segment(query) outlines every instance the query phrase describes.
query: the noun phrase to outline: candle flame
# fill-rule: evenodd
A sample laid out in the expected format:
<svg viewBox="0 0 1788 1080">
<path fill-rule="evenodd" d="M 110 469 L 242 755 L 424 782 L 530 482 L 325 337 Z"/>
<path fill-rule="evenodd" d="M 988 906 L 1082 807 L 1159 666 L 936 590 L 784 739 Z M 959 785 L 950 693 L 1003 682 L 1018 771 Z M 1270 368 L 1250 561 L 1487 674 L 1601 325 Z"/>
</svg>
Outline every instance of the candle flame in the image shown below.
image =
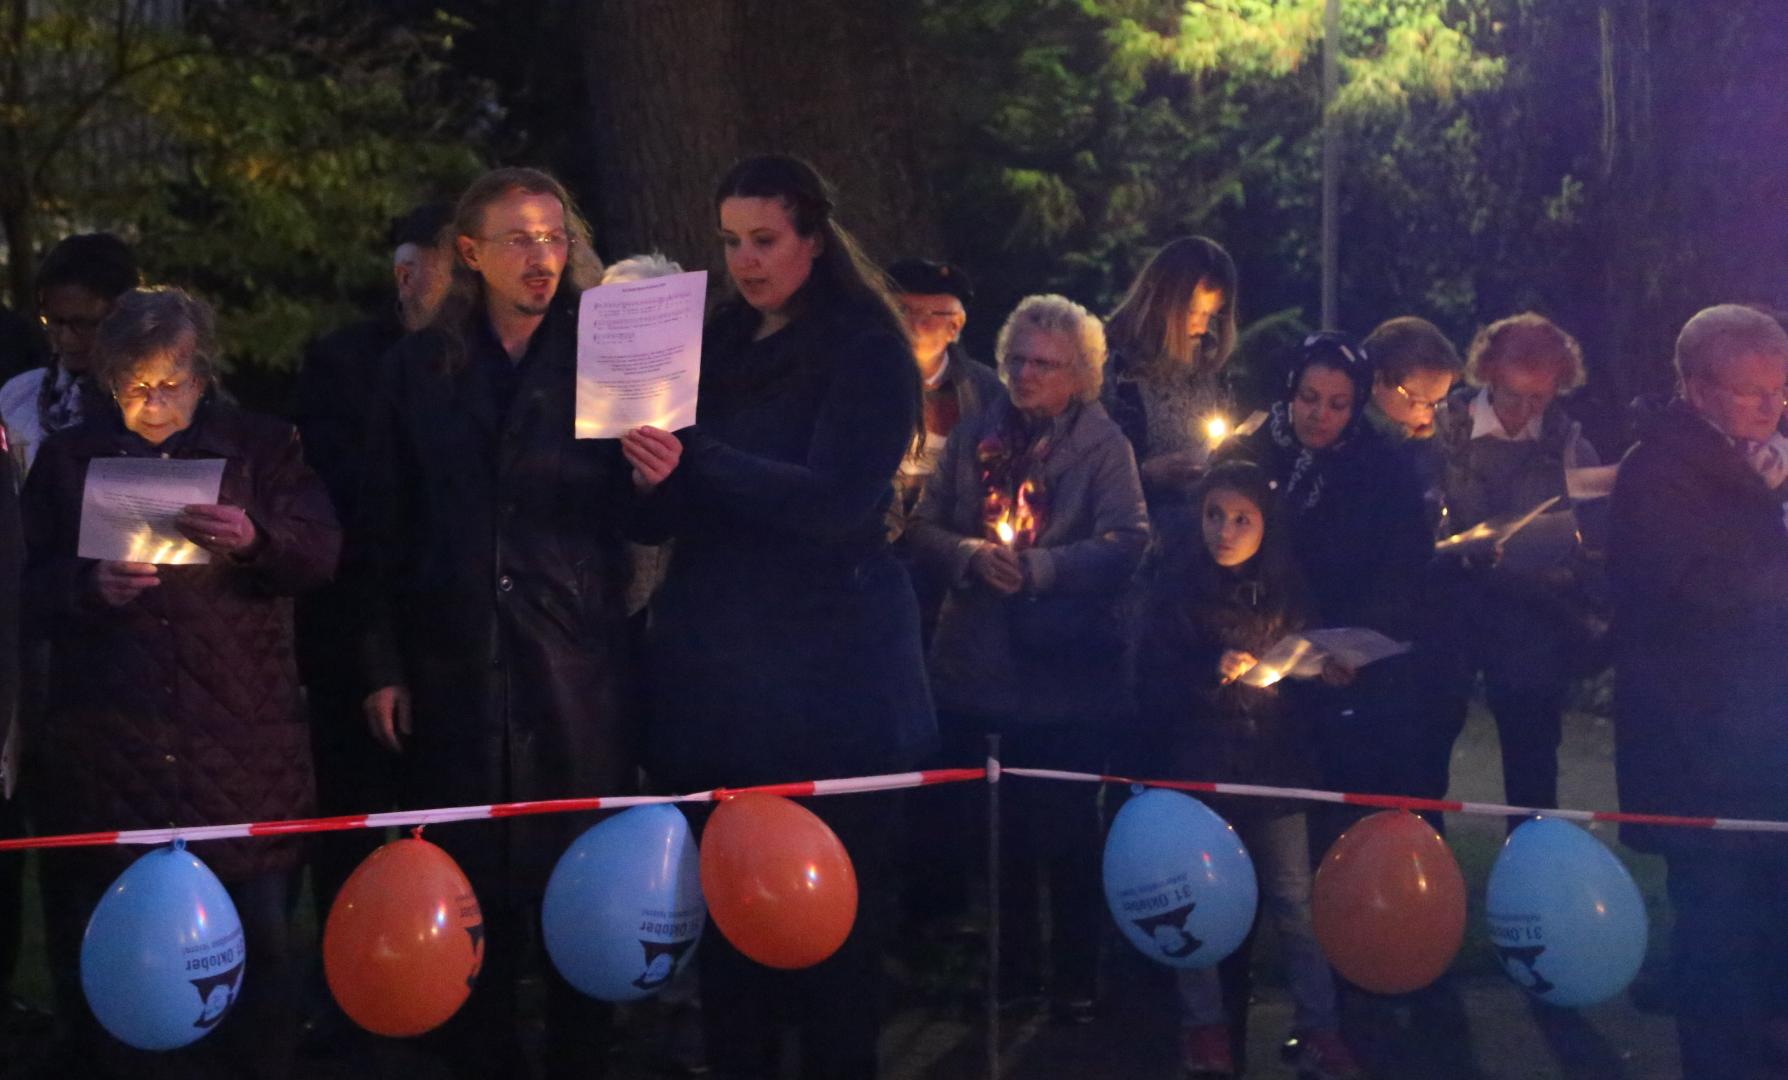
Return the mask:
<svg viewBox="0 0 1788 1080">
<path fill-rule="evenodd" d="M 1010 546 L 1016 540 L 1016 532 L 1009 520 L 1002 518 L 996 524 L 996 530 L 1001 543 Z"/>
<path fill-rule="evenodd" d="M 1227 419 L 1221 416 L 1213 416 L 1206 421 L 1204 426 L 1207 437 L 1213 446 L 1221 443 L 1230 433 L 1230 428 Z"/>
</svg>

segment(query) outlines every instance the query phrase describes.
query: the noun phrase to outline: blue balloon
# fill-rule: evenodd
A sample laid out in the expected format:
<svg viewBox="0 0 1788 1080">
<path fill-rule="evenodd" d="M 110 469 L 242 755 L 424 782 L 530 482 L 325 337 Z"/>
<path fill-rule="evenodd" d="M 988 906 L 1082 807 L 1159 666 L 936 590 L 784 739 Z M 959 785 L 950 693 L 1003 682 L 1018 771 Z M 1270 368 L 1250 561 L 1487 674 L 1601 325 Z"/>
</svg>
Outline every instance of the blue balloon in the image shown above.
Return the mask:
<svg viewBox="0 0 1788 1080">
<path fill-rule="evenodd" d="M 1640 892 L 1622 862 L 1587 831 L 1559 818 L 1535 817 L 1511 833 L 1493 869 L 1487 886 L 1486 905 L 1491 942 L 1506 974 L 1536 998 L 1558 1006 L 1581 1006 L 1605 1001 L 1621 993 L 1635 977 L 1647 950 L 1648 920 Z"/>
<path fill-rule="evenodd" d="M 96 907 L 85 930 L 80 959 L 82 987 L 93 1013 L 106 1030 L 127 1045 L 150 1051 L 174 1050 L 202 1038 L 218 1025 L 239 996 L 247 962 L 242 926 L 228 891 L 204 863 L 179 843 L 143 854 L 115 880 Z"/>
<path fill-rule="evenodd" d="M 1247 850 L 1231 826 L 1197 799 L 1176 791 L 1153 788 L 1131 798 L 1116 815 L 1107 839 L 1102 863 L 1107 903 L 1123 934 L 1147 957 L 1176 968 L 1212 968 L 1242 943 L 1254 920 L 1258 896 L 1256 875 Z"/>
<path fill-rule="evenodd" d="M 683 814 L 671 805 L 651 805 L 632 808 L 590 827 L 562 856 L 549 879 L 542 906 L 543 939 L 549 956 L 562 976 L 581 992 L 604 1001 L 625 1002 L 647 997 L 664 987 L 691 961 L 706 919 L 706 906 L 701 892 L 698 850 Z"/>
</svg>

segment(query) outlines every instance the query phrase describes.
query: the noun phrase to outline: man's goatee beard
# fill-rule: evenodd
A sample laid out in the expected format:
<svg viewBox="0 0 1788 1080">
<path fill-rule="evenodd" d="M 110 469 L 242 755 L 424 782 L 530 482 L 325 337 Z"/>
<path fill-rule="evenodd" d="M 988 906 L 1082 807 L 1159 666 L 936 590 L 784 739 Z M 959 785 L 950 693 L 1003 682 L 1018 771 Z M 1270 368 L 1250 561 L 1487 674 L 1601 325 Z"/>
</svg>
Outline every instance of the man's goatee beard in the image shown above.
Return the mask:
<svg viewBox="0 0 1788 1080">
<path fill-rule="evenodd" d="M 518 312 L 531 317 L 544 316 L 550 309 L 550 305 L 534 305 L 518 303 L 514 306 Z"/>
</svg>

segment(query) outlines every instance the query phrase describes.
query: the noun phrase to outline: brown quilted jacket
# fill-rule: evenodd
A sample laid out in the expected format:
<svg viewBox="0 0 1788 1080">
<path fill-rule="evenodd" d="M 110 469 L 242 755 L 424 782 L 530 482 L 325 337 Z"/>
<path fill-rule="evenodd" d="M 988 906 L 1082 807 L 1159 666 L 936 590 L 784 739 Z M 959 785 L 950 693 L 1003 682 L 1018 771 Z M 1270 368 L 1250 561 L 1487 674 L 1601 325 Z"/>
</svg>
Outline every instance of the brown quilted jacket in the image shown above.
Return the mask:
<svg viewBox="0 0 1788 1080">
<path fill-rule="evenodd" d="M 339 557 L 340 533 L 326 490 L 302 457 L 296 432 L 288 425 L 209 400 L 188 429 L 156 448 L 125 431 L 115 414 L 98 417 L 45 443 L 22 492 L 28 557 L 24 586 L 28 635 L 49 641 L 48 705 L 27 732 L 24 784 L 41 833 L 232 823 L 309 815 L 315 805 L 309 741 L 295 669 L 291 596 L 327 583 Z M 172 458 L 227 458 L 219 501 L 245 507 L 266 543 L 247 561 L 161 567 L 162 583 L 121 607 L 106 606 L 93 587 L 94 561 L 75 557 L 86 468 L 94 457 L 158 454 L 165 449 Z M 295 840 L 261 840 L 194 843 L 192 850 L 226 881 L 291 867 L 298 857 Z M 137 852 L 119 851 L 120 866 Z"/>
</svg>

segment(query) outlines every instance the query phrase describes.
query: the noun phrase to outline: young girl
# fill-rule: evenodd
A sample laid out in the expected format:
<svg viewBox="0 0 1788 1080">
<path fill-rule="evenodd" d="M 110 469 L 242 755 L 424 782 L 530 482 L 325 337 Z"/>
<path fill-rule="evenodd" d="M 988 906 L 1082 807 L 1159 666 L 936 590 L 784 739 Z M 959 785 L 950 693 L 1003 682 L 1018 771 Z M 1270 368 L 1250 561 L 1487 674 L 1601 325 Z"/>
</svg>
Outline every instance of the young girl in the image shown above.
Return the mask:
<svg viewBox="0 0 1788 1080">
<path fill-rule="evenodd" d="M 1163 521 L 1162 559 L 1139 658 L 1139 697 L 1143 721 L 1151 727 L 1155 763 L 1165 763 L 1173 775 L 1188 779 L 1308 787 L 1316 778 L 1309 714 L 1298 707 L 1295 683 L 1256 689 L 1238 680 L 1274 642 L 1308 625 L 1310 606 L 1290 546 L 1290 535 L 1267 472 L 1251 462 L 1230 462 L 1211 470 L 1194 505 L 1197 518 L 1176 528 Z M 1234 825 L 1253 859 L 1265 910 L 1279 934 L 1296 1011 L 1294 1064 L 1302 1078 L 1357 1078 L 1362 1072 L 1339 1035 L 1334 979 L 1314 936 L 1311 915 L 1311 877 L 1306 817 L 1299 803 L 1249 798 L 1223 801 L 1218 810 Z M 1236 1076 L 1229 1021 L 1216 969 L 1179 972 L 1183 1013 L 1182 1058 L 1190 1077 L 1211 1078 Z"/>
</svg>

